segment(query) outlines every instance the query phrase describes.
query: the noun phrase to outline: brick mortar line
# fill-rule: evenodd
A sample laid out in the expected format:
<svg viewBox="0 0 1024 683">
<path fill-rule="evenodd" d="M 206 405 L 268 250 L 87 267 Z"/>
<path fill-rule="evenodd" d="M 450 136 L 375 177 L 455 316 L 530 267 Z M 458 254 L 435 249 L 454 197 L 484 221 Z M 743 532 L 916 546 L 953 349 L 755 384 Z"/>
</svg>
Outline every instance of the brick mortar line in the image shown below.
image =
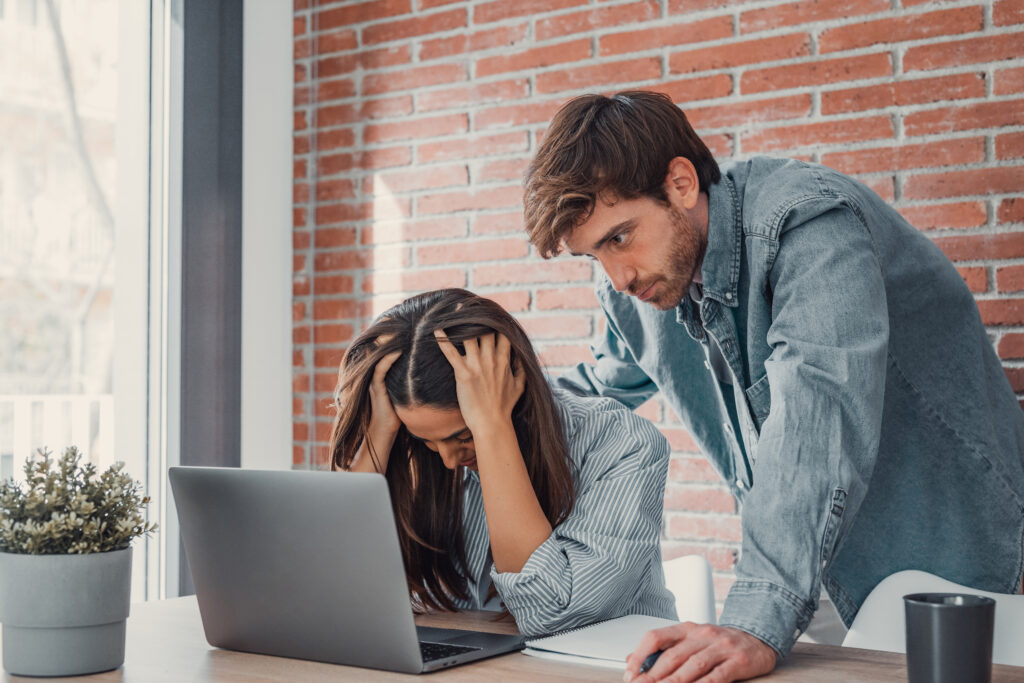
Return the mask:
<svg viewBox="0 0 1024 683">
<path fill-rule="evenodd" d="M 743 40 L 777 36 L 800 31 L 821 31 L 886 19 L 912 17 L 958 9 L 981 7 L 983 11 L 983 28 L 979 31 L 1004 29 L 1008 27 L 996 26 L 991 20 L 991 5 L 985 1 L 967 0 L 945 3 L 938 7 L 928 3 L 906 8 L 890 8 L 874 12 L 812 21 L 742 32 L 741 23 L 742 14 L 749 12 L 798 4 L 789 0 L 779 3 L 751 3 L 730 8 L 722 7 L 683 13 L 669 14 L 665 5 L 661 3 L 659 16 L 629 25 L 629 29 L 620 26 L 604 26 L 557 36 L 538 41 L 535 36 L 536 24 L 547 19 L 632 4 L 636 0 L 622 0 L 593 5 L 586 5 L 532 13 L 481 23 L 475 21 L 475 10 L 479 5 L 470 4 L 447 5 L 390 16 L 313 32 L 309 29 L 295 40 L 329 35 L 345 29 L 354 30 L 359 46 L 351 50 L 333 52 L 328 54 L 348 54 L 366 50 L 385 49 L 406 44 L 419 48 L 424 41 L 454 37 L 470 32 L 526 24 L 529 33 L 534 35 L 531 44 L 543 46 L 588 35 L 599 37 L 653 28 L 670 27 L 721 17 L 731 17 L 733 21 L 733 38 Z M 467 22 L 465 26 L 430 33 L 404 37 L 369 45 L 362 45 L 362 29 L 412 18 L 426 18 L 461 8 L 467 9 Z M 713 46 L 727 44 L 728 38 L 702 42 Z M 486 51 L 501 51 L 500 46 Z"/>
<path fill-rule="evenodd" d="M 839 153 L 893 149 L 983 137 L 991 140 L 991 155 L 981 161 L 888 170 L 856 172 L 856 176 L 872 176 L 891 173 L 915 173 L 935 168 L 974 167 L 980 164 L 986 167 L 1002 167 L 1018 165 L 1024 157 L 995 158 L 995 139 L 1003 135 L 1024 132 L 1024 125 L 982 127 L 955 131 L 939 131 L 899 138 L 890 137 L 825 144 L 808 142 L 806 146 L 815 146 L 817 156 Z M 317 180 L 360 179 L 380 173 L 399 172 L 403 170 L 428 170 L 461 165 L 485 166 L 493 162 L 522 161 L 530 156 L 525 152 L 510 153 L 506 152 L 492 156 L 435 161 L 374 169 L 355 168 L 317 177 Z M 753 126 L 749 128 L 729 127 L 700 129 L 701 136 L 722 135 L 733 135 L 828 122 L 855 121 L 898 113 L 889 111 L 859 116 L 831 118 L 826 120 L 780 119 L 772 121 L 772 125 Z M 383 150 L 412 145 L 459 140 L 460 136 L 444 136 L 410 140 L 408 144 L 379 144 L 327 150 L 315 157 Z M 493 178 L 469 183 L 396 191 L 388 195 L 410 196 L 416 193 L 435 193 L 444 189 L 481 187 L 488 189 L 514 185 L 521 181 L 514 179 Z M 779 152 L 798 150 L 804 147 L 795 146 L 775 151 L 742 153 L 720 158 L 742 160 L 757 156 L 772 156 Z M 344 199 L 327 199 L 320 203 L 332 204 L 347 201 Z M 312 188 L 314 181 L 298 178 L 295 183 L 308 183 Z M 363 197 L 385 196 L 363 193 Z M 786 124 L 798 120 L 802 123 Z M 896 143 L 886 145 L 887 140 Z"/>
<path fill-rule="evenodd" d="M 553 287 L 585 287 L 594 280 L 577 280 L 569 282 L 563 281 L 477 285 L 479 293 L 492 294 L 513 291 L 531 290 L 539 286 L 543 289 Z M 521 266 L 536 265 L 536 260 L 524 258 L 463 262 L 438 266 L 437 268 L 464 269 L 467 275 L 472 275 L 474 267 L 499 265 L 508 266 Z M 1024 265 L 1024 256 L 1011 258 L 990 260 L 986 259 L 974 259 L 955 261 L 953 265 L 960 268 L 979 267 L 993 267 L 997 268 Z M 362 297 L 386 296 L 400 292 L 363 292 L 357 289 L 356 292 L 344 294 L 321 294 L 315 301 L 335 301 L 358 300 Z M 975 300 L 1002 300 L 1024 298 L 1024 290 L 1020 290 L 1021 297 L 1005 296 L 1019 292 L 987 292 L 975 294 Z M 1024 234 L 1018 231 L 973 233 L 969 235 L 951 235 L 949 236 L 982 237 L 1001 234 Z M 429 272 L 435 266 L 405 269 L 408 272 Z M 347 273 L 352 269 L 339 269 L 330 271 L 321 271 L 322 275 Z M 538 313 L 549 310 L 561 310 L 568 311 L 588 309 L 530 309 Z M 403 269 L 387 268 L 379 272 L 393 272 Z"/>
<path fill-rule="evenodd" d="M 991 136 L 993 131 L 1004 133 L 1015 133 L 1024 131 L 1022 126 L 1007 126 L 914 136 L 901 141 L 891 137 L 831 145 L 823 149 L 821 145 L 809 142 L 806 147 L 814 146 L 816 156 L 863 151 L 898 149 L 905 147 Z M 375 173 L 408 170 L 420 170 L 427 172 L 435 168 L 476 163 L 486 165 L 493 162 L 522 161 L 530 157 L 527 153 L 507 154 L 491 157 L 390 167 L 378 170 L 356 169 L 320 176 L 316 180 L 298 179 L 295 184 L 307 184 L 312 190 L 319 181 L 346 180 L 361 180 Z M 483 191 L 515 186 L 521 182 L 514 179 L 495 179 L 427 188 L 397 191 L 385 195 L 360 192 L 353 198 L 320 200 L 317 205 L 332 205 L 364 202 L 369 199 L 390 196 L 410 198 L 461 189 L 472 192 L 475 187 Z M 981 161 L 899 169 L 855 172 L 849 174 L 859 178 L 872 178 L 895 174 L 919 175 L 943 171 L 978 170 L 989 168 L 1012 168 L 1024 162 L 1024 157 L 985 159 Z M 732 160 L 741 161 L 757 156 L 780 156 L 784 152 L 796 152 L 806 146 L 795 146 L 777 150 L 745 152 L 718 158 L 723 161 Z M 738 135 L 748 131 L 732 129 L 715 129 L 702 135 Z M 482 210 L 501 211 L 501 206 Z M 889 141 L 908 144 L 883 144 Z M 304 204 L 292 204 L 301 208 Z"/>
<path fill-rule="evenodd" d="M 936 78 L 983 73 L 987 91 L 992 87 L 993 76 L 977 67 L 962 66 L 911 79 L 893 79 L 889 77 L 875 77 L 835 84 L 831 84 L 747 94 L 736 93 L 721 97 L 698 99 L 679 104 L 684 111 L 706 109 L 737 104 L 755 104 L 806 93 L 812 97 L 812 113 L 808 118 L 825 121 L 839 120 L 844 117 L 865 116 L 875 112 L 915 113 L 934 109 L 967 106 L 978 104 L 1018 101 L 1022 99 L 1022 93 L 987 94 L 983 96 L 940 100 L 824 114 L 813 103 L 823 94 L 870 88 L 876 86 L 907 84 Z M 476 127 L 476 115 L 496 109 L 524 105 L 543 106 L 566 100 L 575 93 L 592 91 L 596 88 L 583 88 L 563 92 L 557 95 L 540 99 L 529 96 L 520 99 L 485 102 L 469 107 L 463 106 L 425 111 L 415 110 L 409 113 L 363 120 L 356 122 L 317 127 L 315 123 L 316 106 L 311 104 L 295 106 L 294 111 L 307 114 L 307 128 L 292 131 L 297 135 L 316 130 L 324 131 L 347 130 L 359 133 L 368 125 L 411 122 L 421 119 L 467 114 L 471 128 L 465 133 L 444 135 L 427 138 L 419 137 L 363 144 L 360 149 L 379 149 L 447 138 L 494 135 L 522 130 L 530 130 L 542 124 L 536 123 L 525 123 L 481 129 Z M 352 106 L 365 98 L 354 97 L 341 100 L 331 100 L 323 106 Z M 321 153 L 340 152 L 358 147 L 338 147 Z M 796 119 L 796 117 L 777 119 L 762 123 L 769 124 Z M 1017 60 L 1024 66 L 1024 58 L 1010 61 L 1012 65 L 1005 68 L 1016 68 Z M 703 130 L 707 131 L 728 130 L 736 125 Z M 1020 126 L 1002 126 L 1013 131 Z M 704 76 L 696 76 L 693 80 L 700 80 Z M 448 83 L 442 90 L 453 85 Z M 661 79 L 668 82 L 676 79 Z"/>
<path fill-rule="evenodd" d="M 899 49 L 901 58 L 908 49 L 937 45 L 978 38 L 988 38 L 1011 34 L 1024 34 L 1021 24 L 995 29 L 902 41 L 894 44 L 880 43 L 848 50 L 822 53 L 812 50 L 811 54 L 698 71 L 692 74 L 706 75 L 727 72 L 740 74 L 749 70 L 806 64 L 891 53 Z M 669 58 L 678 53 L 700 52 L 705 49 L 728 47 L 736 41 L 725 40 L 700 42 L 698 47 L 687 48 L 683 45 L 658 47 L 612 55 L 599 55 L 595 49 L 590 57 L 555 64 L 527 67 L 481 76 L 476 75 L 473 68 L 467 69 L 468 80 L 410 88 L 418 92 L 429 92 L 433 89 L 442 89 L 465 82 L 486 83 L 511 78 L 516 74 L 537 75 L 566 69 L 576 66 L 591 66 L 661 56 Z M 457 65 L 475 67 L 480 55 L 494 51 L 496 56 L 508 56 L 508 48 L 497 47 L 486 50 L 471 51 L 447 57 L 367 68 L 360 67 L 348 72 L 332 75 L 328 79 L 349 77 L 354 79 L 369 74 L 385 75 L 407 71 L 410 67 Z M 930 69 L 914 69 L 908 72 L 900 71 L 893 75 L 928 74 L 972 67 L 966 64 Z M 674 74 L 668 71 L 663 77 L 678 76 L 685 79 L 690 72 Z M 371 95 L 371 99 L 403 91 L 389 91 Z M 585 33 L 575 40 L 595 39 L 600 37 Z M 977 69 L 993 65 L 997 62 L 977 62 Z M 521 53 L 537 47 L 551 47 L 551 45 L 531 44 Z M 996 61 L 1013 63 L 1023 60 L 1018 58 Z M 310 56 L 312 62 L 330 58 Z M 351 53 L 330 53 L 332 57 Z M 360 54 L 359 49 L 350 54 Z M 361 99 L 357 96 L 348 99 Z"/>
<path fill-rule="evenodd" d="M 466 235 L 447 237 L 432 237 L 408 240 L 319 247 L 317 253 L 354 253 L 375 248 L 398 248 L 441 247 L 456 244 L 479 244 L 525 237 L 521 228 L 503 232 L 487 233 L 470 233 Z M 962 228 L 954 227 L 917 228 L 919 232 L 932 239 L 942 238 L 1024 233 L 1019 223 L 998 221 L 998 216 L 994 222 Z M 427 270 L 450 269 L 466 264 L 535 262 L 540 256 L 532 252 L 520 257 L 424 264 L 418 269 Z M 940 207 L 944 204 L 954 204 L 980 200 L 973 200 L 955 197 L 947 202 L 923 203 L 893 202 L 895 208 Z M 346 228 L 373 227 L 371 223 L 362 225 L 332 224 L 319 227 L 323 228 Z M 431 214 L 412 218 L 414 220 L 428 220 L 432 216 L 448 216 L 452 214 Z M 382 272 L 398 271 L 407 267 L 381 268 Z M 460 213 L 472 214 L 477 212 L 468 210 Z M 1017 195 L 1006 195 L 1015 199 Z"/>
<path fill-rule="evenodd" d="M 474 68 L 480 59 L 505 56 L 512 57 L 534 50 L 590 39 L 592 55 L 589 59 L 611 62 L 633 58 L 664 55 L 670 57 L 678 53 L 686 53 L 806 33 L 811 41 L 811 53 L 757 64 L 796 64 L 825 59 L 829 60 L 869 55 L 896 49 L 903 53 L 908 49 L 1022 32 L 1021 25 L 985 26 L 977 30 L 902 40 L 892 43 L 881 42 L 845 49 L 822 52 L 818 44 L 822 33 L 832 29 L 857 25 L 864 16 L 858 14 L 856 19 L 837 19 L 806 24 L 798 24 L 750 33 L 735 33 L 728 37 L 704 41 L 657 46 L 635 51 L 604 55 L 599 54 L 599 40 L 605 37 L 653 29 L 671 28 L 658 19 L 632 24 L 625 31 L 623 26 L 596 28 L 542 40 L 528 36 L 511 46 L 501 45 L 436 57 L 424 60 L 418 55 L 424 41 L 459 37 L 472 27 L 465 27 L 341 51 L 310 55 L 309 59 L 316 61 L 338 57 L 352 56 L 371 51 L 384 50 L 410 45 L 410 61 L 404 64 L 365 69 L 361 67 L 349 73 L 356 74 L 387 72 L 389 68 L 459 64 Z M 471 72 L 472 79 L 492 79 L 496 74 L 480 77 Z M 885 14 L 877 18 L 895 18 L 902 15 Z M 549 65 L 537 69 L 555 69 L 561 65 Z M 561 64 L 574 64 L 588 60 L 575 60 Z"/>
<path fill-rule="evenodd" d="M 441 118 L 467 114 L 470 124 L 475 124 L 475 115 L 498 109 L 520 106 L 545 106 L 568 99 L 567 95 L 555 94 L 483 101 L 469 106 L 464 104 L 453 105 L 449 108 L 423 110 L 414 107 L 412 112 L 378 116 L 350 122 L 316 127 L 314 114 L 322 108 L 356 106 L 362 102 L 421 94 L 423 90 L 416 88 L 407 93 L 403 90 L 381 97 L 375 96 L 368 98 L 357 96 L 328 100 L 317 105 L 307 104 L 294 106 L 294 111 L 306 113 L 309 125 L 295 133 L 316 129 L 329 131 L 347 129 L 359 130 L 368 125 L 410 122 L 419 119 Z M 911 73 L 923 75 L 912 78 L 893 78 L 889 76 L 877 76 L 839 83 L 831 83 L 760 92 L 744 94 L 736 93 L 718 97 L 702 98 L 689 101 L 690 107 L 680 106 L 684 109 L 705 109 L 725 105 L 764 102 L 792 96 L 791 91 L 806 92 L 814 97 L 838 92 L 867 89 L 873 86 L 899 85 L 957 76 L 981 74 L 988 90 L 996 75 L 977 65 L 963 65 L 939 70 Z M 911 110 L 911 113 L 933 107 L 976 103 L 1013 101 L 1021 98 L 1022 93 L 1016 92 L 997 94 L 988 92 L 980 96 L 913 103 L 826 114 L 817 111 L 811 115 L 829 119 L 845 115 L 853 115 L 898 108 Z M 699 72 L 691 77 L 684 78 L 662 77 L 665 82 L 694 81 L 721 75 L 735 76 L 728 69 L 711 72 Z M 472 126 L 468 132 L 482 134 L 539 125 L 535 122 L 480 129 Z M 440 92 L 467 82 L 460 81 L 436 86 Z M 1024 56 L 1017 60 L 1003 60 L 1015 69 L 1017 61 L 1024 67 Z M 394 144 L 402 141 L 397 140 L 390 143 L 370 143 L 374 145 Z M 502 80 L 514 81 L 527 79 L 514 77 Z M 408 138 L 412 140 L 424 140 L 429 138 Z"/>
<path fill-rule="evenodd" d="M 353 253 L 379 247 L 415 248 L 422 246 L 445 246 L 456 242 L 469 244 L 507 239 L 513 235 L 523 235 L 521 229 L 493 233 L 481 233 L 471 232 L 467 235 L 448 237 L 435 237 L 363 244 L 359 243 L 315 248 L 316 253 Z M 1019 222 L 999 222 L 996 215 L 995 222 L 960 228 L 956 227 L 918 228 L 921 233 L 934 238 L 938 237 L 1024 233 Z M 1019 193 L 1002 193 L 938 198 L 934 200 L 918 199 L 899 202 L 890 202 L 896 209 L 926 207 L 937 207 L 947 204 L 992 201 L 1001 202 L 1007 199 L 1019 199 Z M 392 221 L 376 221 L 380 223 L 405 223 L 418 220 L 429 220 L 436 217 L 455 216 L 475 217 L 479 215 L 502 215 L 510 210 L 495 210 L 488 214 L 473 209 L 451 213 L 418 215 Z M 366 227 L 372 227 L 375 221 L 368 219 L 360 222 L 343 222 L 320 225 L 321 229 L 349 228 L 357 230 Z M 533 254 L 522 257 L 493 259 L 500 262 L 511 263 L 527 259 L 533 262 Z M 430 268 L 445 264 L 429 264 Z"/>
<path fill-rule="evenodd" d="M 727 96 L 693 100 L 691 109 L 702 109 L 725 105 L 764 102 L 805 93 L 813 95 L 862 89 L 877 85 L 895 85 L 959 75 L 983 73 L 986 89 L 991 88 L 996 70 L 1024 67 L 1024 55 L 1020 58 L 991 63 L 968 64 L 931 70 L 847 80 L 840 83 L 828 83 L 752 93 L 735 92 Z M 447 109 L 415 110 L 409 113 L 362 120 L 351 123 L 321 127 L 321 130 L 351 129 L 359 132 L 367 125 L 404 122 L 418 119 L 449 116 L 466 113 L 474 123 L 474 115 L 494 109 L 522 104 L 541 106 L 571 98 L 573 93 L 595 91 L 593 86 L 508 100 L 504 99 L 482 102 L 468 106 L 460 105 Z M 898 108 L 908 113 L 963 104 L 1012 101 L 1021 99 L 1022 92 L 1011 92 L 973 97 L 941 100 L 830 114 L 813 113 L 830 121 L 843 116 L 863 115 L 868 112 Z M 446 90 L 463 85 L 479 85 L 479 78 L 395 91 L 369 97 L 356 96 L 294 106 L 294 110 L 314 115 L 319 107 L 350 106 L 369 100 L 386 99 Z M 739 66 L 720 69 L 665 76 L 644 81 L 673 81 L 700 80 L 706 77 L 719 75 L 740 76 L 743 72 Z M 540 125 L 536 123 L 484 129 L 470 129 L 469 133 L 492 134 Z M 526 76 L 510 76 L 522 72 L 507 72 L 493 82 L 499 83 L 504 80 L 525 80 Z M 317 129 L 314 116 L 307 116 L 310 125 L 296 133 Z M 371 143 L 365 147 L 396 145 L 402 141 L 397 140 L 390 143 Z M 409 138 L 409 140 L 432 140 L 436 138 Z M 566 67 L 562 64 L 547 68 Z M 902 75 L 914 78 L 898 78 Z"/>
</svg>

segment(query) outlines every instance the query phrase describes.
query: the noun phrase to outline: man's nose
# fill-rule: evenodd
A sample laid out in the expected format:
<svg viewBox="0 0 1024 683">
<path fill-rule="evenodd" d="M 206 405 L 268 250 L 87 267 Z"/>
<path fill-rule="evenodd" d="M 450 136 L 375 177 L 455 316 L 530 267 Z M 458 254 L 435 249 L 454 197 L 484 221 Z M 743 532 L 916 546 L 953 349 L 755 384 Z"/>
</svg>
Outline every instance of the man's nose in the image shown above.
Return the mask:
<svg viewBox="0 0 1024 683">
<path fill-rule="evenodd" d="M 635 279 L 636 275 L 635 270 L 631 267 L 625 264 L 620 263 L 615 259 L 606 257 L 600 260 L 601 265 L 616 291 L 622 292 L 627 290 Z"/>
</svg>

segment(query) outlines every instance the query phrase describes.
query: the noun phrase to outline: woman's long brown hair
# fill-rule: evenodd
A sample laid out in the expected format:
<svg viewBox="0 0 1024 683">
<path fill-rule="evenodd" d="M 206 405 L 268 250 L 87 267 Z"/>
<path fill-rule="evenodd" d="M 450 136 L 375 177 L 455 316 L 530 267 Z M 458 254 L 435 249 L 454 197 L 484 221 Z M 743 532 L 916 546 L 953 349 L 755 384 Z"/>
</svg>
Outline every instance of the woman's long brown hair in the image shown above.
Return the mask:
<svg viewBox="0 0 1024 683">
<path fill-rule="evenodd" d="M 404 407 L 424 405 L 444 409 L 458 408 L 454 373 L 433 335 L 440 328 L 463 354 L 463 341 L 498 332 L 510 339 L 512 368 L 525 372 L 525 391 L 512 411 L 513 424 L 531 482 L 545 516 L 554 528 L 567 518 L 575 500 L 572 473 L 562 422 L 554 399 L 526 333 L 512 316 L 497 304 L 460 288 L 433 291 L 409 298 L 383 314 L 352 343 L 342 360 L 336 394 L 337 411 L 331 437 L 332 469 L 348 470 L 371 424 L 370 385 L 377 362 L 391 352 L 402 351 L 384 379 L 391 404 Z M 401 427 L 389 455 L 386 472 L 411 598 L 418 609 L 457 610 L 452 598 L 468 599 L 467 565 L 462 524 L 463 472 L 445 469 L 440 457 Z M 379 469 L 380 460 L 371 442 L 367 449 Z"/>
</svg>

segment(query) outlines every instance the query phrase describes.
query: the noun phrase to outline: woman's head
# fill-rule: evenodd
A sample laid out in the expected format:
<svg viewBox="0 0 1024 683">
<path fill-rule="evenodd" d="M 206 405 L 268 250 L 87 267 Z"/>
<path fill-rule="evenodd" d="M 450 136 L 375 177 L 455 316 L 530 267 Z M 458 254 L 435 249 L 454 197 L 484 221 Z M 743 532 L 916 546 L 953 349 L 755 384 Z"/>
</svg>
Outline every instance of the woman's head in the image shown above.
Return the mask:
<svg viewBox="0 0 1024 683">
<path fill-rule="evenodd" d="M 500 334 L 509 339 L 512 368 L 525 372 L 527 386 L 538 386 L 546 393 L 543 376 L 529 340 L 515 319 L 494 302 L 458 288 L 430 292 L 408 299 L 385 313 L 354 342 L 349 353 L 350 359 L 365 356 L 367 365 L 394 351 L 401 354 L 387 373 L 385 383 L 388 396 L 409 436 L 440 455 L 443 463 L 451 470 L 465 463 L 475 470 L 475 451 L 473 441 L 459 410 L 454 373 L 450 363 L 441 352 L 433 331 L 440 329 L 462 354 L 465 340 Z M 524 396 L 523 403 L 537 402 L 539 391 L 532 397 Z"/>
<path fill-rule="evenodd" d="M 368 431 L 371 416 L 370 387 L 377 364 L 391 353 L 401 353 L 385 374 L 384 384 L 393 408 L 403 424 L 389 453 L 386 471 L 413 594 L 429 606 L 452 609 L 454 603 L 439 597 L 439 591 L 457 595 L 466 588 L 459 577 L 464 566 L 461 527 L 462 466 L 475 469 L 476 446 L 459 410 L 453 367 L 441 350 L 434 332 L 440 329 L 462 354 L 465 341 L 499 333 L 509 340 L 511 369 L 518 375 L 522 372 L 525 388 L 511 415 L 517 439 L 537 497 L 553 527 L 564 520 L 572 506 L 573 492 L 568 452 L 559 412 L 528 337 L 512 316 L 494 302 L 461 289 L 445 289 L 413 296 L 385 312 L 352 343 L 341 364 L 337 394 L 338 415 L 335 419 L 331 445 L 332 468 L 348 469 Z M 382 460 L 371 442 L 368 449 L 376 463 Z"/>
</svg>

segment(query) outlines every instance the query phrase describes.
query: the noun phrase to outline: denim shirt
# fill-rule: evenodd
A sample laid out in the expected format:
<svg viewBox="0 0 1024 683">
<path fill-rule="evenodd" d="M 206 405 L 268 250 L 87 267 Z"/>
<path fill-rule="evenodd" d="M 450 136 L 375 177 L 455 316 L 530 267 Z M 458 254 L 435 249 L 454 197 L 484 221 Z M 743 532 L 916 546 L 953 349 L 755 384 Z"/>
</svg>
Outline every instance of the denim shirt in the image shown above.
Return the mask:
<svg viewBox="0 0 1024 683">
<path fill-rule="evenodd" d="M 610 396 L 635 409 L 659 389 L 742 505 L 742 554 L 719 622 L 752 633 L 785 657 L 813 614 L 823 585 L 847 626 L 873 587 L 891 573 L 914 567 L 986 591 L 1016 593 L 1024 572 L 1024 417 L 983 326 L 974 300 L 959 274 L 938 248 L 865 186 L 829 168 L 796 161 L 758 158 L 723 166 L 723 179 L 709 188 L 709 229 L 698 303 L 689 295 L 673 310 L 663 312 L 615 290 L 605 277 L 595 289 L 608 321 L 604 337 L 593 347 L 596 365 L 579 364 L 556 383 L 577 393 Z M 713 353 L 725 358 L 727 378 L 714 375 Z"/>
</svg>

